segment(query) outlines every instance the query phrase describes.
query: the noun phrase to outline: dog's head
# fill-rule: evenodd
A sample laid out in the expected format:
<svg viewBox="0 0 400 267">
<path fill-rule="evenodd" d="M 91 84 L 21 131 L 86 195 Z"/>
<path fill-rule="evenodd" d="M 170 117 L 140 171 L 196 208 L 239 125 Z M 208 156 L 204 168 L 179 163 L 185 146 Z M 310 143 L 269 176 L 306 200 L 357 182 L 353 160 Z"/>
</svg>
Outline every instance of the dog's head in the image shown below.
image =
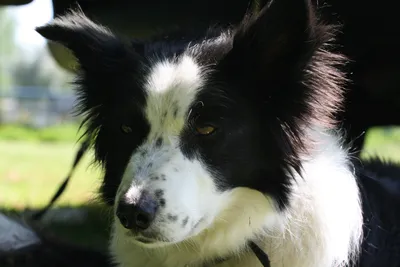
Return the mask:
<svg viewBox="0 0 400 267">
<path fill-rule="evenodd" d="M 38 32 L 47 38 L 65 45 L 74 53 L 80 65 L 78 78 L 79 110 L 85 115 L 86 137 L 93 138 L 96 158 L 104 168 L 105 174 L 101 190 L 104 200 L 115 208 L 117 233 L 136 242 L 157 245 L 180 242 L 197 236 L 212 235 L 214 229 L 226 233 L 225 240 L 236 235 L 233 230 L 253 234 L 260 230 L 288 205 L 293 175 L 301 172 L 301 159 L 310 149 L 313 140 L 306 133 L 309 127 L 331 127 L 333 120 L 333 114 L 341 100 L 340 84 L 343 80 L 335 65 L 341 63 L 341 57 L 327 51 L 327 42 L 332 38 L 330 28 L 318 23 L 309 0 L 274 0 L 257 15 L 248 15 L 237 28 L 217 33 L 211 33 L 205 38 L 171 40 L 167 38 L 147 42 L 125 40 L 104 27 L 96 24 L 81 14 L 75 12 L 56 19 L 48 25 L 38 28 Z"/>
</svg>

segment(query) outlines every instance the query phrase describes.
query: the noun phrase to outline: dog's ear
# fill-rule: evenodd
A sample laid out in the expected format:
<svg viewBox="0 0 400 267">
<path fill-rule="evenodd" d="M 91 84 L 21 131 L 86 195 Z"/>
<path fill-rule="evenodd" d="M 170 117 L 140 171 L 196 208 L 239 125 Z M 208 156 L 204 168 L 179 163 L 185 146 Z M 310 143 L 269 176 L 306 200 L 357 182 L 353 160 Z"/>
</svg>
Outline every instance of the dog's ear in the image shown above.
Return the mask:
<svg viewBox="0 0 400 267">
<path fill-rule="evenodd" d="M 313 7 L 312 0 L 272 0 L 256 15 L 248 14 L 234 34 L 231 50 L 227 54 L 220 62 L 218 67 L 219 79 L 227 81 L 234 81 L 231 87 L 240 87 L 241 93 L 249 97 L 256 97 L 251 101 L 262 103 L 262 108 L 267 108 L 270 115 L 289 125 L 298 126 L 299 119 L 308 124 L 310 122 L 329 127 L 334 124 L 333 113 L 339 109 L 342 99 L 342 85 L 345 80 L 343 75 L 337 67 L 343 63 L 343 57 L 329 51 L 335 27 L 323 24 L 318 21 Z"/>
<path fill-rule="evenodd" d="M 264 119 L 259 123 L 266 140 L 274 140 L 269 149 L 285 160 L 282 166 L 289 165 L 298 171 L 300 154 L 307 153 L 312 138 L 305 129 L 333 129 L 336 125 L 336 112 L 340 110 L 343 99 L 342 86 L 346 80 L 339 67 L 343 64 L 344 59 L 341 55 L 331 52 L 332 42 L 336 28 L 322 23 L 317 19 L 311 0 L 272 0 L 256 15 L 248 15 L 234 33 L 230 51 L 217 64 L 211 80 L 217 81 L 218 85 L 223 84 L 228 90 L 235 91 L 252 106 L 253 110 Z"/>
<path fill-rule="evenodd" d="M 251 14 L 247 14 L 241 24 L 236 31 L 233 42 L 233 48 L 229 56 L 235 58 L 230 64 L 234 62 L 241 62 L 249 66 L 255 71 L 264 73 L 261 77 L 266 77 L 264 72 L 277 72 L 302 67 L 298 65 L 301 60 L 303 63 L 314 49 L 317 34 L 316 21 L 310 0 L 270 0 L 261 11 L 257 15 Z"/>
<path fill-rule="evenodd" d="M 80 11 L 69 11 L 67 14 L 56 18 L 49 24 L 35 28 L 37 32 L 48 40 L 59 43 L 72 51 L 82 69 L 99 68 L 99 66 L 106 67 L 110 70 L 115 67 L 115 64 L 127 63 L 130 59 L 140 56 L 134 50 L 130 43 L 118 37 L 107 28 L 92 21 Z"/>
<path fill-rule="evenodd" d="M 77 107 L 77 112 L 85 116 L 84 121 L 87 125 L 88 133 L 95 133 L 100 128 L 114 123 L 117 130 L 119 121 L 128 114 L 127 109 L 132 108 L 134 103 L 143 97 L 140 81 L 143 63 L 142 56 L 138 54 L 134 48 L 139 46 L 117 36 L 107 28 L 93 22 L 81 12 L 72 11 L 67 14 L 57 18 L 48 24 L 36 29 L 42 36 L 52 41 L 59 43 L 71 50 L 78 61 L 78 69 L 76 81 L 78 98 Z"/>
</svg>

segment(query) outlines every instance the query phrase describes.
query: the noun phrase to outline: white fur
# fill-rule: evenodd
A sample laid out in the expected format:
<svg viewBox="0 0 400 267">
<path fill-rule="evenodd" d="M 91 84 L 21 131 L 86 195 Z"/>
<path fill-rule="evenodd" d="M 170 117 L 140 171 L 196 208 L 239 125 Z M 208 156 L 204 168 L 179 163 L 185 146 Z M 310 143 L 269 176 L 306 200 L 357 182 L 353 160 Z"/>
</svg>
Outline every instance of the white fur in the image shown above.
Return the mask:
<svg viewBox="0 0 400 267">
<path fill-rule="evenodd" d="M 304 175 L 293 180 L 290 205 L 285 212 L 279 212 L 273 199 L 257 191 L 246 188 L 236 188 L 229 191 L 219 192 L 216 185 L 217 175 L 209 172 L 199 159 L 187 160 L 180 150 L 178 136 L 185 125 L 190 106 L 201 87 L 203 78 L 201 70 L 190 57 L 184 56 L 178 63 L 164 62 L 156 65 L 146 84 L 148 94 L 146 107 L 144 112 L 151 126 L 151 131 L 147 139 L 132 157 L 119 188 L 117 197 L 135 198 L 143 189 L 151 193 L 161 189 L 164 193 L 165 207 L 158 212 L 154 224 L 143 233 L 160 233 L 167 242 L 148 245 L 139 242 L 115 219 L 110 247 L 115 261 L 122 267 L 168 267 L 201 266 L 205 260 L 214 258 L 218 256 L 231 258 L 217 266 L 244 267 L 256 267 L 261 266 L 257 259 L 246 247 L 247 240 L 253 240 L 270 256 L 272 267 L 342 267 L 357 253 L 362 233 L 362 218 L 358 188 L 355 177 L 348 165 L 347 152 L 341 146 L 334 134 L 321 131 L 310 132 L 315 138 L 317 144 L 310 158 L 303 159 Z M 154 144 L 160 136 L 164 142 L 159 148 Z M 177 105 L 180 114 L 175 118 L 172 113 Z M 183 227 L 183 221 L 187 217 L 188 223 Z M 170 220 L 171 216 L 177 216 L 177 220 Z"/>
<path fill-rule="evenodd" d="M 265 243 L 264 248 L 269 254 L 272 266 L 318 267 L 334 267 L 345 266 L 350 260 L 354 260 L 358 253 L 362 232 L 362 213 L 358 186 L 354 175 L 348 165 L 347 151 L 343 150 L 335 135 L 321 132 L 311 132 L 318 144 L 315 151 L 311 158 L 304 161 L 304 179 L 298 177 L 293 184 L 293 193 L 290 200 L 290 207 L 281 223 L 279 228 L 267 231 L 269 237 L 264 237 L 261 243 Z"/>
<path fill-rule="evenodd" d="M 184 240 L 189 236 L 194 235 L 211 224 L 219 209 L 217 203 L 223 203 L 219 194 L 213 178 L 200 161 L 196 160 L 190 161 L 181 152 L 178 137 L 184 126 L 189 112 L 189 108 L 201 86 L 201 73 L 199 68 L 189 56 L 183 56 L 176 64 L 166 61 L 156 64 L 151 73 L 146 84 L 147 94 L 147 104 L 144 110 L 145 115 L 151 126 L 150 133 L 145 142 L 140 146 L 132 157 L 128 165 L 117 195 L 117 199 L 123 196 L 128 199 L 135 199 L 144 189 L 155 196 L 157 190 L 163 192 L 162 198 L 166 202 L 164 207 L 160 209 L 154 223 L 144 234 L 161 233 L 163 238 L 174 243 Z M 128 231 L 117 224 L 115 231 L 125 236 Z M 161 147 L 156 147 L 156 142 L 160 137 L 163 142 Z M 215 203 L 212 208 L 203 198 Z M 177 109 L 177 117 L 172 113 Z"/>
</svg>

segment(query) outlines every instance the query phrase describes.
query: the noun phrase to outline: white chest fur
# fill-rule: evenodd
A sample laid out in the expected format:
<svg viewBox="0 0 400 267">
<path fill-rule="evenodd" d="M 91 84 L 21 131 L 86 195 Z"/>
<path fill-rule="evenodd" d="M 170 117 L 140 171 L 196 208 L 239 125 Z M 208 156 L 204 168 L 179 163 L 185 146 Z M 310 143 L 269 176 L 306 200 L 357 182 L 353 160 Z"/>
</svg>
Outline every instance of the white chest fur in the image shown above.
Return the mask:
<svg viewBox="0 0 400 267">
<path fill-rule="evenodd" d="M 322 135 L 318 137 L 320 141 L 320 147 L 312 158 L 303 162 L 304 169 L 303 178 L 299 177 L 293 181 L 290 205 L 285 212 L 275 214 L 275 223 L 265 222 L 261 229 L 254 229 L 258 233 L 251 235 L 242 228 L 229 230 L 230 236 L 234 232 L 235 238 L 226 236 L 226 232 L 219 235 L 214 233 L 215 239 L 207 241 L 207 246 L 213 245 L 213 250 L 206 253 L 200 253 L 198 247 L 192 246 L 188 243 L 184 245 L 173 245 L 157 249 L 146 249 L 138 246 L 125 238 L 115 228 L 111 243 L 111 251 L 114 258 L 119 267 L 182 267 L 186 266 L 203 267 L 202 262 L 206 259 L 215 257 L 215 253 L 222 255 L 233 254 L 233 257 L 226 261 L 210 267 L 263 267 L 253 253 L 243 252 L 243 243 L 250 238 L 258 237 L 257 243 L 269 256 L 272 267 L 344 267 L 352 258 L 357 256 L 359 245 L 362 235 L 362 214 L 358 186 L 347 159 L 347 154 L 332 135 Z"/>
</svg>

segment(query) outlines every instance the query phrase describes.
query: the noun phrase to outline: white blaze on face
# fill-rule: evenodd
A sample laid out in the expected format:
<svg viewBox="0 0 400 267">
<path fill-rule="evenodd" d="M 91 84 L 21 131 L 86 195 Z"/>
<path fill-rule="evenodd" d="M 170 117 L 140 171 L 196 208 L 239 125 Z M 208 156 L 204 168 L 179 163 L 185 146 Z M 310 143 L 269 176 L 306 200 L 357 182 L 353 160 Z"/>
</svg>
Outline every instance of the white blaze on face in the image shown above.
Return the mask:
<svg viewBox="0 0 400 267">
<path fill-rule="evenodd" d="M 195 63 L 193 59 L 188 56 L 183 56 L 177 63 L 166 61 L 162 61 L 154 66 L 145 86 L 147 94 L 147 105 L 145 109 L 145 114 L 151 126 L 151 134 L 178 135 L 182 129 L 191 104 L 194 100 L 197 93 L 201 88 L 202 84 L 202 75 L 200 67 Z"/>
<path fill-rule="evenodd" d="M 190 56 L 184 56 L 175 61 L 164 61 L 157 64 L 152 69 L 145 85 L 147 95 L 144 113 L 150 125 L 150 133 L 144 142 L 134 153 L 127 167 L 117 195 L 118 199 L 123 195 L 127 198 L 135 199 L 144 190 L 158 200 L 159 206 L 155 221 L 147 231 L 173 242 L 180 241 L 200 231 L 211 223 L 217 212 L 218 208 L 216 204 L 221 196 L 217 191 L 215 181 L 204 165 L 197 159 L 189 160 L 181 153 L 179 136 L 187 121 L 189 109 L 202 85 L 202 71 Z M 117 222 L 117 229 L 124 230 Z"/>
</svg>

